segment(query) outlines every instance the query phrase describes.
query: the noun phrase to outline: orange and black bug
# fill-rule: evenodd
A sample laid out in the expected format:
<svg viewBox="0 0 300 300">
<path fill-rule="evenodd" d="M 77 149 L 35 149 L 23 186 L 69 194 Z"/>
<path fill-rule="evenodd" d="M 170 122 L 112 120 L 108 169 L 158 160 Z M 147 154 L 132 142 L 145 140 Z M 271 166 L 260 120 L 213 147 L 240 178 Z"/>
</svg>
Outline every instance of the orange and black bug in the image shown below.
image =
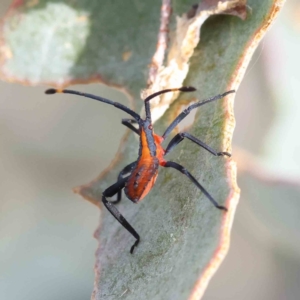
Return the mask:
<svg viewBox="0 0 300 300">
<path fill-rule="evenodd" d="M 174 128 L 194 109 L 205 104 L 222 98 L 229 94 L 235 92 L 232 90 L 206 100 L 197 102 L 191 105 L 179 114 L 166 130 L 161 137 L 153 132 L 150 107 L 150 100 L 159 95 L 164 93 L 177 91 L 186 92 L 192 92 L 196 90 L 194 87 L 182 87 L 180 88 L 166 89 L 155 93 L 149 96 L 144 100 L 146 116 L 144 120 L 135 112 L 123 105 L 105 98 L 89 94 L 71 90 L 65 90 L 47 89 L 46 94 L 64 93 L 69 94 L 73 94 L 89 98 L 112 105 L 124 111 L 133 117 L 133 119 L 122 119 L 122 124 L 126 126 L 140 136 L 140 142 L 138 159 L 134 162 L 126 166 L 119 174 L 117 182 L 105 190 L 102 195 L 102 202 L 108 210 L 121 224 L 126 229 L 133 235 L 136 240 L 130 250 L 131 254 L 140 241 L 140 236 L 121 214 L 115 206 L 121 199 L 123 187 L 126 195 L 132 202 L 137 203 L 145 197 L 154 185 L 158 174 L 158 166 L 174 168 L 189 178 L 203 193 L 212 203 L 216 208 L 227 211 L 225 207 L 218 204 L 214 199 L 194 177 L 184 167 L 177 163 L 172 161 L 167 161 L 163 158 L 180 143 L 185 137 L 216 156 L 232 156 L 227 152 L 218 152 L 210 147 L 200 140 L 186 132 L 181 132 L 174 136 L 165 149 L 161 145 Z M 108 202 L 107 198 L 112 197 L 117 194 L 117 200 Z M 134 123 L 138 124 L 138 129 L 133 126 Z"/>
</svg>

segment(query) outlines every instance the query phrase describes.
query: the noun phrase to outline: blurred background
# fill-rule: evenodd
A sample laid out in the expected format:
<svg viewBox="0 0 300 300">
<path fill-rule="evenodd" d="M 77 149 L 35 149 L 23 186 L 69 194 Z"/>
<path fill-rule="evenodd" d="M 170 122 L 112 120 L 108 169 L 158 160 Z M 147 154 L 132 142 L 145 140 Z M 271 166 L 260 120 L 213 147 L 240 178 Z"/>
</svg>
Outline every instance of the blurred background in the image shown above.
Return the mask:
<svg viewBox="0 0 300 300">
<path fill-rule="evenodd" d="M 98 104 L 81 98 L 56 95 L 50 98 L 43 95 L 44 87 L 27 87 L 0 81 L 1 105 L 0 184 L 1 188 L 0 217 L 0 299 L 7 300 L 90 299 L 93 286 L 94 253 L 98 244 L 92 235 L 99 222 L 99 212 L 97 208 L 71 192 L 72 187 L 88 182 L 96 177 L 114 156 L 125 129 L 120 123 L 122 113 L 107 106 L 103 106 L 100 113 Z M 241 189 L 241 196 L 233 228 L 231 245 L 228 255 L 208 287 L 204 299 L 300 299 L 300 255 L 300 140 L 299 136 L 300 122 L 300 58 L 300 2 L 290 0 L 285 6 L 279 17 L 258 48 L 249 66 L 236 98 L 236 127 L 233 143 L 233 155 L 239 166 L 238 182 Z M 77 88 L 127 104 L 127 100 L 121 92 L 97 84 Z M 4 15 L 11 1 L 2 0 L 0 4 L 0 16 Z"/>
</svg>

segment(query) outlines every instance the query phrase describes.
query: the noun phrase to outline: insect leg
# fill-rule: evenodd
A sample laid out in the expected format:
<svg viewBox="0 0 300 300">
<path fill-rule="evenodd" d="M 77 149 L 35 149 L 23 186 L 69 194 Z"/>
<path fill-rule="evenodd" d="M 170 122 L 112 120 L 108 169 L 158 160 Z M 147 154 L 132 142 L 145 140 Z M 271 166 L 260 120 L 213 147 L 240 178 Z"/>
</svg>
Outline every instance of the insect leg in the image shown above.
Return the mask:
<svg viewBox="0 0 300 300">
<path fill-rule="evenodd" d="M 131 125 L 138 122 L 134 119 L 129 119 L 125 118 L 123 119 L 122 120 L 122 124 L 124 125 L 139 135 L 139 133 L 138 129 Z M 119 174 L 118 177 L 118 181 L 125 175 L 131 171 L 136 162 L 133 162 L 125 167 Z M 113 201 L 110 201 L 111 203 L 116 204 L 120 202 L 122 198 L 122 190 L 118 191 L 117 199 Z"/>
<path fill-rule="evenodd" d="M 134 119 L 122 119 L 122 124 L 124 125 L 133 131 L 137 134 L 139 135 L 139 130 L 131 124 L 136 123 L 138 122 Z"/>
<path fill-rule="evenodd" d="M 231 93 L 232 93 L 236 92 L 234 90 L 230 90 L 230 91 L 218 95 L 213 97 L 206 100 L 200 101 L 193 104 L 189 106 L 175 118 L 175 119 L 169 126 L 166 130 L 162 137 L 165 139 L 178 124 L 194 109 L 205 104 L 222 98 Z"/>
<path fill-rule="evenodd" d="M 205 189 L 184 167 L 180 165 L 175 162 L 169 161 L 168 161 L 162 166 L 166 167 L 170 167 L 173 168 L 177 170 L 188 177 L 203 193 L 212 203 L 216 208 L 227 211 L 227 208 L 218 204 L 213 198 Z"/>
<path fill-rule="evenodd" d="M 166 149 L 165 154 L 166 156 L 174 148 L 185 138 L 189 139 L 190 140 L 195 143 L 201 147 L 202 147 L 208 151 L 212 154 L 216 156 L 222 156 L 226 155 L 230 157 L 231 155 L 230 153 L 226 152 L 218 152 L 200 140 L 190 134 L 186 132 L 181 132 L 174 136 L 175 137 L 171 140 Z"/>
<path fill-rule="evenodd" d="M 118 178 L 118 182 L 123 179 L 123 176 L 129 173 L 131 173 L 131 172 L 133 168 L 136 163 L 136 161 L 135 161 L 124 167 L 124 169 L 119 173 Z M 118 192 L 117 199 L 112 201 L 108 201 L 111 203 L 116 204 L 120 202 L 122 198 L 122 190 L 121 188 Z"/>
<path fill-rule="evenodd" d="M 138 129 L 133 126 L 132 124 L 138 122 L 134 119 L 129 119 L 126 118 L 122 119 L 122 124 L 124 125 L 139 135 L 139 133 Z M 125 175 L 131 171 L 133 167 L 136 162 L 133 162 L 125 167 L 119 174 L 118 177 L 118 181 Z M 120 202 L 122 198 L 122 190 L 119 190 L 118 192 L 117 199 L 113 201 L 110 201 L 111 203 L 116 204 Z"/>
<path fill-rule="evenodd" d="M 114 204 L 108 201 L 107 201 L 106 197 L 110 197 L 114 196 L 117 192 L 123 188 L 128 179 L 128 177 L 126 177 L 121 180 L 120 180 L 113 185 L 108 188 L 103 192 L 102 199 L 103 204 L 114 217 L 127 231 L 133 235 L 136 239 L 135 243 L 131 246 L 130 253 L 132 254 L 134 249 L 138 244 L 140 240 L 140 236 L 139 235 L 135 230 L 127 221 L 118 210 L 114 205 Z"/>
</svg>

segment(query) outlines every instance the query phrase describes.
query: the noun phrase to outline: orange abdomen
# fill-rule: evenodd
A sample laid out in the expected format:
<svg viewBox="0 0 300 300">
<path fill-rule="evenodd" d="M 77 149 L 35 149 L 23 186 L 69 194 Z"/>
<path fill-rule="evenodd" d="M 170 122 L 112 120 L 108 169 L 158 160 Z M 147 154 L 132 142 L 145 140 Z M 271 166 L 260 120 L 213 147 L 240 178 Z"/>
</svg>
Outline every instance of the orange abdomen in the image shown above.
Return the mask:
<svg viewBox="0 0 300 300">
<path fill-rule="evenodd" d="M 159 160 L 155 157 L 149 157 L 146 159 L 140 159 L 137 164 L 135 168 L 129 177 L 124 189 L 124 191 L 127 197 L 134 202 L 138 202 L 146 196 L 154 184 L 156 180 L 158 171 L 159 164 Z"/>
</svg>

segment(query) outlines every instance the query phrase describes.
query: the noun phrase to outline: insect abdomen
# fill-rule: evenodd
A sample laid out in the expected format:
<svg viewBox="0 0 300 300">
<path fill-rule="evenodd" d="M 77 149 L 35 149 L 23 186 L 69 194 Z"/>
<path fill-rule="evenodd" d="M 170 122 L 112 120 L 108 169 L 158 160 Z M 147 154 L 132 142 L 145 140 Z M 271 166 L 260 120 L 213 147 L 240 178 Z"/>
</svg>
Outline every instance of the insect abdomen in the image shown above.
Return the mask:
<svg viewBox="0 0 300 300">
<path fill-rule="evenodd" d="M 135 168 L 132 172 L 129 178 L 125 187 L 124 191 L 127 197 L 135 203 L 139 201 L 145 197 L 148 193 L 154 184 L 156 180 L 158 171 L 159 162 L 156 157 L 152 157 L 147 159 L 143 159 L 138 162 Z"/>
</svg>

